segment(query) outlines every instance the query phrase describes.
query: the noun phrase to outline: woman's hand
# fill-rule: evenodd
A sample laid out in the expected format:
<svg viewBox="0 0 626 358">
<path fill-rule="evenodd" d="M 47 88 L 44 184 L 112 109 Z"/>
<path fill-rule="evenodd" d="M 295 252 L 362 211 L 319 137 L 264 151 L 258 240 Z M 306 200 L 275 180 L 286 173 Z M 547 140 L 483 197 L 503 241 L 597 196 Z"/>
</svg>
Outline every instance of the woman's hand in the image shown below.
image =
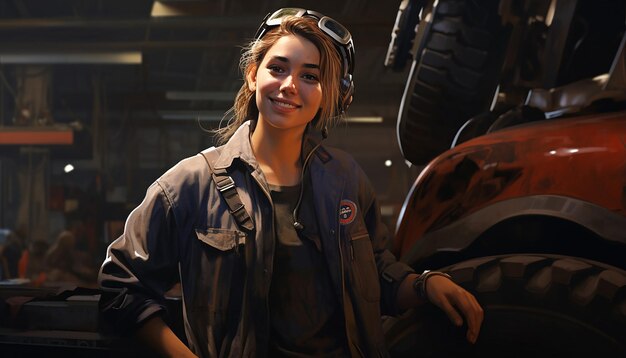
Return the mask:
<svg viewBox="0 0 626 358">
<path fill-rule="evenodd" d="M 462 326 L 464 317 L 467 323 L 468 329 L 466 336 L 469 342 L 475 343 L 478 337 L 483 319 L 483 310 L 473 295 L 456 284 L 445 276 L 433 275 L 426 280 L 426 293 L 429 301 L 443 310 L 452 322 L 457 326 Z"/>
</svg>

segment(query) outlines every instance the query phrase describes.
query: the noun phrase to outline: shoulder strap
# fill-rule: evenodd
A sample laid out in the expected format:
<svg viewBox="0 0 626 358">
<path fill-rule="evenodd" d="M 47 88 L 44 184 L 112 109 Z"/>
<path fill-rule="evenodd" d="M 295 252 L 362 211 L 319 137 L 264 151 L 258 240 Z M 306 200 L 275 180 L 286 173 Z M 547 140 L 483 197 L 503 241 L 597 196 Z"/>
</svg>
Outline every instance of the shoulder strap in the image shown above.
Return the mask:
<svg viewBox="0 0 626 358">
<path fill-rule="evenodd" d="M 215 169 L 211 163 L 216 160 L 220 153 L 214 148 L 208 149 L 210 150 L 200 152 L 204 158 L 207 164 L 213 180 L 218 190 L 228 205 L 230 213 L 234 216 L 236 222 L 241 228 L 249 232 L 254 231 L 254 225 L 252 220 L 245 209 L 245 207 L 240 198 L 233 179 L 228 174 L 226 169 Z"/>
</svg>

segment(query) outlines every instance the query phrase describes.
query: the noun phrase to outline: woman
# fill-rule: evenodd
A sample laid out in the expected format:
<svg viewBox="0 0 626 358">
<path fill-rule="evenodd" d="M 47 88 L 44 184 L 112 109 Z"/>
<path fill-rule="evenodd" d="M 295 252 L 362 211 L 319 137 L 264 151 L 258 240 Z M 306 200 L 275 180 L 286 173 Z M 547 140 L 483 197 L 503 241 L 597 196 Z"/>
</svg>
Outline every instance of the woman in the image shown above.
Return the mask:
<svg viewBox="0 0 626 358">
<path fill-rule="evenodd" d="M 99 277 L 104 293 L 101 300 L 102 312 L 119 326 L 137 330 L 138 335 L 163 355 L 174 356 L 234 356 L 373 356 L 386 355 L 380 319 L 381 314 L 395 314 L 428 300 L 442 308 L 457 325 L 462 325 L 461 313 L 468 320 L 468 341 L 476 341 L 483 313 L 475 298 L 440 273 L 416 274 L 385 250 L 386 233 L 371 186 L 354 160 L 343 152 L 321 146 L 320 141 L 327 125 L 338 118 L 350 103 L 352 94 L 353 47 L 349 32 L 338 23 L 318 13 L 300 9 L 282 9 L 267 17 L 241 59 L 244 81 L 233 106 L 234 119 L 218 133 L 225 144 L 178 163 L 151 186 L 142 204 L 129 215 L 123 235 L 110 246 Z M 185 327 L 190 352 L 162 321 L 163 293 L 180 279 L 183 294 Z"/>
</svg>

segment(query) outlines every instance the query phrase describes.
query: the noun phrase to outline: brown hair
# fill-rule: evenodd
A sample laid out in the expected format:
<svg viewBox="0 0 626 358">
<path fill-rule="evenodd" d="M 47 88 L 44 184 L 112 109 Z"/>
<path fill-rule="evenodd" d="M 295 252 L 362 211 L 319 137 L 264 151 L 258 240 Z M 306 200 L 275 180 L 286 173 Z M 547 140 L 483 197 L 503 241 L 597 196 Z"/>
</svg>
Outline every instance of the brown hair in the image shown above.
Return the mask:
<svg viewBox="0 0 626 358">
<path fill-rule="evenodd" d="M 269 49 L 283 36 L 292 35 L 298 35 L 312 42 L 320 52 L 320 82 L 322 90 L 322 98 L 321 109 L 318 115 L 317 128 L 334 125 L 342 116 L 336 114 L 340 96 L 341 58 L 330 37 L 320 30 L 315 19 L 306 17 L 291 17 L 282 21 L 281 25 L 271 30 L 260 39 L 252 41 L 243 51 L 239 66 L 242 72 L 244 82 L 237 94 L 232 108 L 226 112 L 224 119 L 228 119 L 227 126 L 215 130 L 219 145 L 225 143 L 244 121 L 257 118 L 259 113 L 256 105 L 255 92 L 249 89 L 247 75 L 250 71 L 257 70 Z"/>
</svg>

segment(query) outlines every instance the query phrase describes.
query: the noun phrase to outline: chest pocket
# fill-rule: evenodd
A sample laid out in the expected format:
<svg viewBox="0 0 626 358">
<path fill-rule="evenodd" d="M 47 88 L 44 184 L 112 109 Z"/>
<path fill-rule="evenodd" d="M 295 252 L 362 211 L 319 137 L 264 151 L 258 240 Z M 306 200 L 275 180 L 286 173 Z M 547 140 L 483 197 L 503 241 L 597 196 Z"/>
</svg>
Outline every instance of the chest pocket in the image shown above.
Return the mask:
<svg viewBox="0 0 626 358">
<path fill-rule="evenodd" d="M 240 231 L 216 228 L 195 229 L 197 239 L 194 252 L 191 258 L 190 267 L 194 267 L 191 280 L 194 286 L 194 293 L 192 306 L 194 310 L 207 310 L 216 314 L 223 313 L 227 308 L 234 292 L 239 296 L 244 280 L 244 250 L 247 239 L 246 234 Z"/>
<path fill-rule="evenodd" d="M 378 277 L 378 273 L 374 256 L 373 249 L 370 238 L 366 230 L 362 230 L 350 235 L 350 240 L 352 259 L 352 272 L 359 291 L 364 298 L 369 301 L 380 301 L 380 286 Z"/>
<path fill-rule="evenodd" d="M 231 230 L 216 228 L 208 228 L 203 230 L 199 229 L 196 229 L 196 235 L 199 240 L 213 248 L 220 251 L 239 250 L 239 245 L 245 245 L 246 239 L 246 234 L 237 230 Z"/>
</svg>

